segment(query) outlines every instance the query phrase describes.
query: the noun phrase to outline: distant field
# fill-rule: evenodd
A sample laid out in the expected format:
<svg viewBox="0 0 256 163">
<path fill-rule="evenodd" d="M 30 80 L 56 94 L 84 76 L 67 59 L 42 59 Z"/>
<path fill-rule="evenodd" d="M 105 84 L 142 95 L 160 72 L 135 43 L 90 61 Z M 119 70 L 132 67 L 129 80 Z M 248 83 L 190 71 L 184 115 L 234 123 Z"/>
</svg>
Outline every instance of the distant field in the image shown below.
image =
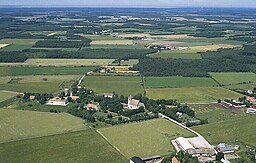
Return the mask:
<svg viewBox="0 0 256 163">
<path fill-rule="evenodd" d="M 83 124 L 83 120 L 72 116 L 68 114 L 64 113 L 56 114 L 52 113 L 48 113 L 28 111 L 23 111 L 4 109 L 0 109 L 0 125 L 1 123 L 0 132 L 0 143 L 19 140 L 20 139 L 24 139 L 49 135 L 81 130 L 85 128 Z"/>
<path fill-rule="evenodd" d="M 145 77 L 145 84 L 146 88 L 166 88 L 168 87 L 172 88 L 189 87 L 207 87 L 218 86 L 218 85 L 215 81 L 210 78 L 189 77 L 188 77 Z"/>
<path fill-rule="evenodd" d="M 8 44 L 0 43 L 0 49 L 4 48 L 10 44 Z"/>
<path fill-rule="evenodd" d="M 132 43 L 132 41 L 130 40 L 95 40 L 97 41 L 93 41 L 92 40 L 91 45 L 131 45 Z"/>
<path fill-rule="evenodd" d="M 13 142 L 8 143 L 0 144 L 0 158 L 2 162 L 49 162 L 84 163 L 86 162 L 91 163 L 125 163 L 129 160 L 125 158 L 105 141 L 100 135 L 93 130 L 87 128 L 86 130 L 82 131 L 75 132 L 57 135 L 25 140 Z M 65 121 L 60 123 L 66 123 Z M 48 125 L 52 127 L 52 124 Z M 71 124 L 66 124 L 69 126 Z"/>
<path fill-rule="evenodd" d="M 16 93 L 4 92 L 0 91 L 0 102 L 2 102 L 17 95 Z"/>
<path fill-rule="evenodd" d="M 0 50 L 9 51 L 17 51 L 31 48 L 38 40 L 39 42 L 39 39 L 1 39 L 0 42 L 0 44 L 10 44 L 10 45 L 2 49 L 0 49 Z"/>
<path fill-rule="evenodd" d="M 87 35 L 81 34 L 81 36 L 91 39 L 93 41 L 99 41 L 108 40 L 106 41 L 113 40 L 117 40 L 115 41 L 120 40 L 124 40 L 124 39 L 116 37 L 110 36 L 104 35 L 106 36 L 102 35 Z"/>
<path fill-rule="evenodd" d="M 222 72 L 224 73 L 209 73 L 212 77 L 213 78 L 221 84 L 224 85 L 229 85 L 243 83 L 248 83 L 248 82 L 256 84 L 256 74 L 255 74 L 251 72 L 240 72 L 242 73 L 238 72 L 228 73 Z"/>
<path fill-rule="evenodd" d="M 141 85 L 141 79 L 140 77 L 116 76 L 87 76 L 82 83 L 82 86 L 92 89 L 98 93 L 112 93 L 113 91 L 120 95 L 126 95 L 124 96 L 134 95 L 139 93 L 143 93 L 143 89 Z"/>
<path fill-rule="evenodd" d="M 169 39 L 175 39 L 186 38 L 190 38 L 193 36 L 189 36 L 185 34 L 181 34 L 183 35 L 164 35 L 154 36 L 154 35 L 150 37 L 156 38 Z"/>
<path fill-rule="evenodd" d="M 179 102 L 188 103 L 198 103 L 211 102 L 215 102 L 219 99 L 236 99 L 243 96 L 243 95 L 237 93 L 220 87 L 195 87 L 193 88 L 157 88 L 147 89 L 146 91 L 147 97 L 154 99 L 175 99 L 179 101 Z"/>
<path fill-rule="evenodd" d="M 193 127 L 193 129 L 194 129 L 203 135 L 211 143 L 215 145 L 217 145 L 222 142 L 230 142 L 234 144 L 238 143 L 238 142 L 242 143 L 256 147 L 256 136 L 255 131 L 256 125 L 255 120 L 256 122 L 256 116 L 252 115 L 251 116 L 243 117 L 236 118 L 224 121 L 217 122 L 209 124 Z"/>
<path fill-rule="evenodd" d="M 124 33 L 122 34 L 117 35 L 117 37 L 127 38 L 125 37 L 129 38 L 130 36 L 130 38 L 135 37 L 151 37 L 150 34 L 142 33 L 130 33 L 132 34 L 128 33 Z"/>
<path fill-rule="evenodd" d="M 185 51 L 186 50 L 182 51 L 162 51 L 161 53 L 151 54 L 148 56 L 155 58 L 166 58 L 181 59 L 202 59 L 201 54 L 197 53 L 193 51 L 194 52 Z"/>
<path fill-rule="evenodd" d="M 0 67 L 0 76 L 19 76 L 28 75 L 79 75 L 86 74 L 86 73 L 95 69 L 95 67 L 26 67 L 22 66 L 18 67 L 10 67 L 4 66 L 6 67 Z"/>
<path fill-rule="evenodd" d="M 5 77 L 0 77 L 0 89 L 5 90 L 21 92 L 25 92 L 44 93 L 53 93 L 57 91 L 63 90 L 65 87 L 69 87 L 74 81 L 79 79 L 80 76 L 72 75 L 53 75 L 49 76 L 25 76 Z"/>
<path fill-rule="evenodd" d="M 181 136 L 186 137 L 190 137 L 194 135 L 186 130 L 169 121 L 162 119 L 155 119 L 157 120 L 152 120 L 138 123 L 134 123 L 105 128 L 99 129 L 99 130 L 110 142 L 112 144 L 117 147 L 120 151 L 122 153 L 128 158 L 134 156 L 147 157 L 155 155 L 165 155 L 175 151 L 174 150 L 170 142 L 170 140 L 174 139 Z"/>
</svg>

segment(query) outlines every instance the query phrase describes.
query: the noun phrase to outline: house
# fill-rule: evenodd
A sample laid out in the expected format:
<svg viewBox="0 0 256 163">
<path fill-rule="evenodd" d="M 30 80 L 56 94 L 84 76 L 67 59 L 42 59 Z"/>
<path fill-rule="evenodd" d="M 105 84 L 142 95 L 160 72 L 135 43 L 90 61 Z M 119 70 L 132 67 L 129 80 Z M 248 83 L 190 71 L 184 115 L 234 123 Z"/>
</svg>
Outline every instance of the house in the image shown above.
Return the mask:
<svg viewBox="0 0 256 163">
<path fill-rule="evenodd" d="M 246 100 L 250 102 L 251 104 L 256 105 L 256 99 L 254 97 L 250 97 L 248 96 L 247 95 Z"/>
<path fill-rule="evenodd" d="M 128 97 L 128 109 L 133 109 L 131 110 L 135 109 L 139 109 L 141 107 L 145 108 L 145 107 L 144 103 L 140 102 L 140 100 L 133 99 L 131 95 Z"/>
<path fill-rule="evenodd" d="M 144 161 L 139 157 L 135 156 L 131 158 L 130 159 L 130 163 L 144 163 Z"/>
<path fill-rule="evenodd" d="M 67 106 L 68 105 L 68 101 L 67 98 L 63 98 L 55 97 L 56 98 L 49 99 L 47 103 L 45 104 L 49 105 L 62 106 Z"/>
<path fill-rule="evenodd" d="M 85 108 L 88 110 L 96 111 L 98 109 L 97 105 L 96 105 L 92 103 L 88 103 Z"/>
<path fill-rule="evenodd" d="M 35 100 L 36 98 L 36 96 L 32 95 L 30 95 L 29 99 L 31 100 Z"/>
<path fill-rule="evenodd" d="M 223 144 L 225 143 L 220 143 L 217 147 L 219 152 L 221 152 L 225 154 L 228 153 L 234 153 L 236 151 L 234 147 L 229 145 Z"/>
<path fill-rule="evenodd" d="M 247 113 L 251 113 L 256 114 L 256 107 L 254 106 L 255 107 L 247 108 L 246 114 Z"/>
<path fill-rule="evenodd" d="M 103 93 L 99 95 L 102 96 L 106 98 L 113 98 L 114 94 L 112 93 Z"/>
<path fill-rule="evenodd" d="M 160 156 L 153 156 L 145 158 L 142 158 L 135 156 L 131 158 L 130 159 L 130 163 L 161 163 L 162 161 L 162 157 Z"/>
<path fill-rule="evenodd" d="M 173 163 L 179 163 L 178 159 L 174 156 L 171 160 L 172 162 Z"/>
<path fill-rule="evenodd" d="M 79 96 L 70 96 L 73 101 L 77 101 L 79 98 Z"/>
</svg>

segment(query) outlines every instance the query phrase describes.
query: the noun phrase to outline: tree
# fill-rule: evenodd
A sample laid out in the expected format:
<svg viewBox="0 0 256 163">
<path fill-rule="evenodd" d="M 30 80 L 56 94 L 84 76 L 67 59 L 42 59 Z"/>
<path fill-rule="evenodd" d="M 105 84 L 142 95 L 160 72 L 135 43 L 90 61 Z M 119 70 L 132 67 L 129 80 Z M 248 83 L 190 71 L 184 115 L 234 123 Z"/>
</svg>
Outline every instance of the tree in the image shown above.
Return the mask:
<svg viewBox="0 0 256 163">
<path fill-rule="evenodd" d="M 221 159 L 224 159 L 224 153 L 220 152 L 218 152 L 216 156 L 216 161 L 221 161 Z"/>
</svg>

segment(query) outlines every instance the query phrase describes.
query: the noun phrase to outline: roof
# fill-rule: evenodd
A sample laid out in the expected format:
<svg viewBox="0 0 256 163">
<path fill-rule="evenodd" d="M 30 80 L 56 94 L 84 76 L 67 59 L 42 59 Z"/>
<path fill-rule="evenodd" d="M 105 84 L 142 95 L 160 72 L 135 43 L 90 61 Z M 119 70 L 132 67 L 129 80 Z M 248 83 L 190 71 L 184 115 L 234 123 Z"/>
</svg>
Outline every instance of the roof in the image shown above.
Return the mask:
<svg viewBox="0 0 256 163">
<path fill-rule="evenodd" d="M 140 101 L 135 99 L 131 99 L 128 104 L 129 105 L 138 106 L 140 102 Z"/>
<path fill-rule="evenodd" d="M 144 163 L 144 161 L 139 157 L 135 156 L 129 159 L 135 163 Z"/>
<path fill-rule="evenodd" d="M 218 146 L 219 150 L 222 152 L 231 151 L 235 151 L 235 148 L 232 146 L 227 145 L 223 143 L 220 143 Z"/>
<path fill-rule="evenodd" d="M 172 163 L 179 163 L 178 159 L 175 157 L 172 158 Z"/>
<path fill-rule="evenodd" d="M 64 98 L 55 97 L 55 98 L 50 99 L 49 102 L 66 102 L 66 99 Z"/>
<path fill-rule="evenodd" d="M 194 149 L 194 148 L 187 139 L 183 137 L 180 137 L 176 139 L 176 142 L 180 145 L 182 149 L 186 151 L 190 149 Z"/>
<path fill-rule="evenodd" d="M 90 104 L 87 104 L 87 108 L 89 108 L 96 109 L 96 105 L 92 103 L 88 103 Z"/>
<path fill-rule="evenodd" d="M 72 101 L 73 100 L 75 100 L 79 99 L 79 96 L 71 96 Z"/>
</svg>

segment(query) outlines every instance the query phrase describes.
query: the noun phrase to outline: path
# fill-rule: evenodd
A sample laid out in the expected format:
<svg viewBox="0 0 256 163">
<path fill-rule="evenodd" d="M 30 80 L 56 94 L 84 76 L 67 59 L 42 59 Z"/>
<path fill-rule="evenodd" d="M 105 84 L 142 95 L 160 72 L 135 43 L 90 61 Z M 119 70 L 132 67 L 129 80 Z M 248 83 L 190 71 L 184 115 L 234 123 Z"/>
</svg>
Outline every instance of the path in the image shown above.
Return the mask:
<svg viewBox="0 0 256 163">
<path fill-rule="evenodd" d="M 16 94 L 20 94 L 21 92 L 10 91 L 6 90 L 0 90 L 0 92 L 3 92 Z"/>
<path fill-rule="evenodd" d="M 80 86 L 82 82 L 85 77 L 86 76 L 94 72 L 92 71 L 90 71 L 88 72 L 81 77 L 77 85 L 78 88 Z"/>
</svg>

